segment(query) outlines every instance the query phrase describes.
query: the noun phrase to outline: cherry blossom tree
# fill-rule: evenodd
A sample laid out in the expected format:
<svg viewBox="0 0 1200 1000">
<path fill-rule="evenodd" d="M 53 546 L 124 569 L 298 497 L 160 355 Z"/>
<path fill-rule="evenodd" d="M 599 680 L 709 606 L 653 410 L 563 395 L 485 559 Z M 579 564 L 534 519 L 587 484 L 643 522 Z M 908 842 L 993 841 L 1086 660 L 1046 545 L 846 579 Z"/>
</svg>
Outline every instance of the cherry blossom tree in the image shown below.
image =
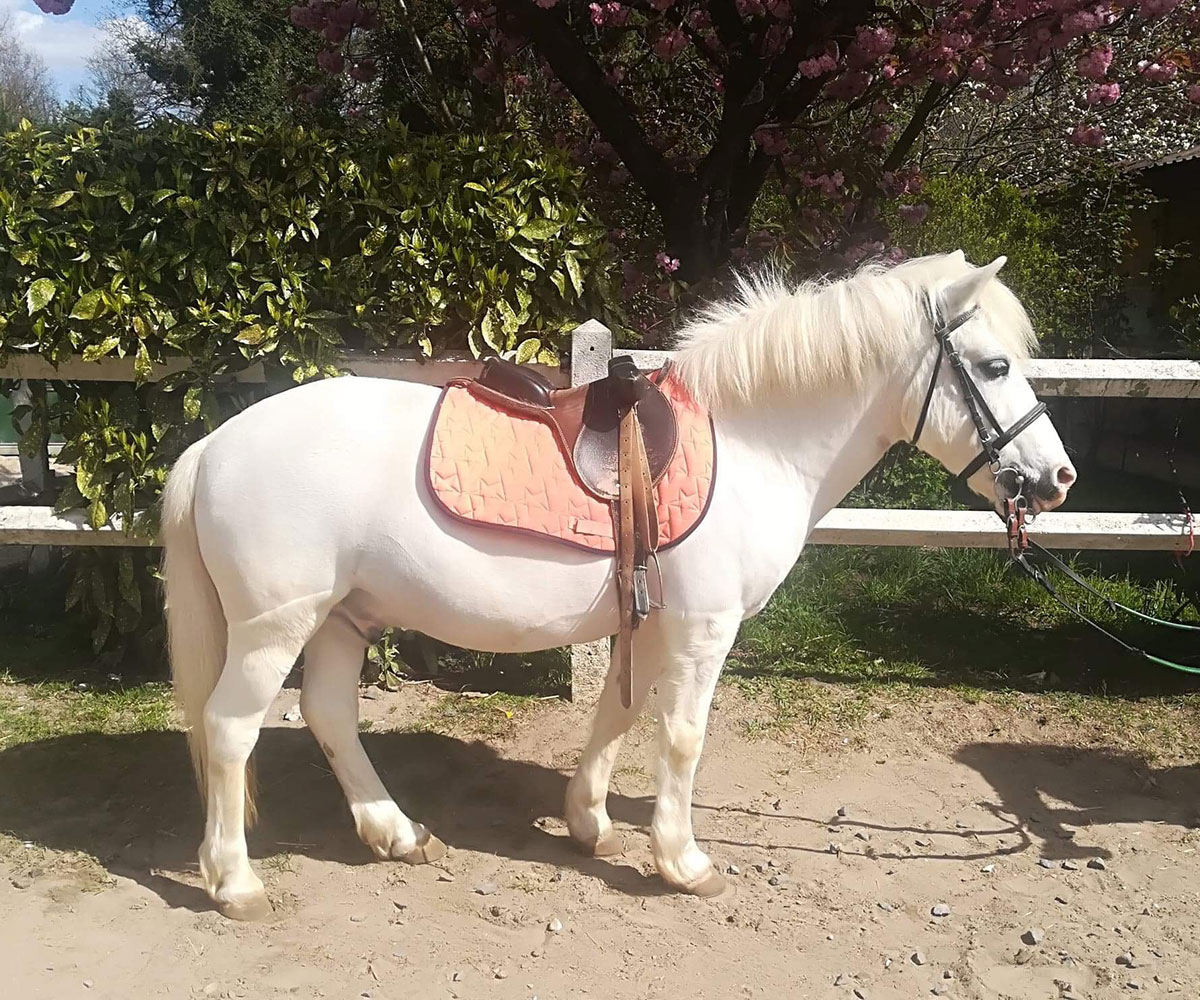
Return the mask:
<svg viewBox="0 0 1200 1000">
<path fill-rule="evenodd" d="M 1129 122 L 1128 108 L 1173 106 L 1182 144 L 1200 112 L 1200 0 L 554 0 L 457 0 L 435 44 L 456 38 L 470 65 L 470 78 L 458 90 L 433 69 L 417 23 L 430 24 L 403 0 L 305 0 L 290 9 L 290 22 L 321 37 L 320 70 L 357 86 L 362 100 L 349 114 L 370 113 L 370 89 L 383 53 L 373 45 L 383 18 L 405 25 L 413 86 L 429 93 L 431 117 L 450 129 L 482 92 L 508 127 L 537 129 L 589 167 L 612 203 L 642 204 L 655 214 L 656 247 L 645 248 L 659 279 L 701 279 L 749 247 L 784 238 L 816 259 L 857 259 L 885 245 L 884 203 L 898 200 L 905 223 L 920 222 L 921 160 L 937 149 L 942 125 L 967 149 L 974 120 L 989 121 L 991 142 L 1002 147 L 1006 128 L 1020 128 L 1023 118 L 1002 112 L 1053 93 L 1055 111 L 1038 143 L 1103 153 L 1109 145 L 1108 123 L 1120 120 L 1127 138 L 1147 123 Z M 44 9 L 62 13 L 73 0 L 36 0 Z"/>
</svg>

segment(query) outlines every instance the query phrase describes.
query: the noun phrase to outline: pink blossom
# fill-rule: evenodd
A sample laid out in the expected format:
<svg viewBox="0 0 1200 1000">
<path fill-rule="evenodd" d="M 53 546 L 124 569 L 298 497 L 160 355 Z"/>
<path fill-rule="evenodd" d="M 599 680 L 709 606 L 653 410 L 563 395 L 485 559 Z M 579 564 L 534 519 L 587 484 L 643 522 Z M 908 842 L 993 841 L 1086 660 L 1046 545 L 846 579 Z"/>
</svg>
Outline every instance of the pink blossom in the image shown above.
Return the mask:
<svg viewBox="0 0 1200 1000">
<path fill-rule="evenodd" d="M 1148 18 L 1154 18 L 1162 16 L 1171 12 L 1178 6 L 1180 0 L 1141 0 L 1140 6 L 1140 10 L 1143 15 Z"/>
<path fill-rule="evenodd" d="M 289 13 L 289 18 L 294 25 L 318 32 L 325 24 L 324 0 L 316 0 L 306 5 L 297 5 L 290 8 Z"/>
<path fill-rule="evenodd" d="M 825 93 L 832 100 L 850 101 L 859 96 L 868 89 L 871 79 L 870 74 L 862 70 L 846 71 L 827 85 Z"/>
<path fill-rule="evenodd" d="M 1085 100 L 1088 105 L 1094 106 L 1098 105 L 1110 106 L 1116 103 L 1120 96 L 1120 84 L 1113 82 L 1093 85 L 1085 94 Z"/>
<path fill-rule="evenodd" d="M 557 5 L 558 0 L 535 0 L 536 5 L 543 9 L 550 9 Z"/>
<path fill-rule="evenodd" d="M 814 78 L 833 71 L 837 64 L 835 57 L 828 53 L 819 56 L 801 61 L 798 68 L 801 75 L 807 78 Z"/>
<path fill-rule="evenodd" d="M 464 22 L 467 28 L 477 30 L 484 26 L 484 20 L 482 16 L 478 11 L 472 10 L 465 17 Z"/>
<path fill-rule="evenodd" d="M 670 257 L 667 253 L 660 251 L 656 256 L 656 261 L 661 270 L 668 274 L 673 274 L 679 269 L 680 265 L 679 259 Z"/>
<path fill-rule="evenodd" d="M 723 77 L 718 76 L 713 78 L 712 83 L 713 90 L 719 93 L 723 93 L 725 88 Z"/>
<path fill-rule="evenodd" d="M 608 83 L 612 86 L 617 86 L 622 83 L 626 75 L 626 71 L 624 67 L 620 65 L 615 65 L 606 70 L 605 76 Z"/>
<path fill-rule="evenodd" d="M 832 198 L 837 196 L 844 183 L 844 175 L 840 170 L 833 173 L 816 175 L 809 173 L 803 173 L 798 177 L 802 184 L 806 187 L 819 189 L 825 197 Z"/>
<path fill-rule="evenodd" d="M 375 78 L 377 70 L 375 61 L 369 58 L 365 58 L 355 63 L 350 69 L 349 72 L 350 77 L 359 82 L 369 82 Z"/>
<path fill-rule="evenodd" d="M 860 26 L 848 52 L 848 63 L 854 67 L 861 67 L 877 61 L 892 51 L 896 41 L 896 33 L 889 27 L 872 27 Z"/>
<path fill-rule="evenodd" d="M 924 222 L 929 213 L 930 207 L 927 203 L 918 203 L 900 206 L 898 212 L 901 219 L 908 224 L 919 225 Z"/>
<path fill-rule="evenodd" d="M 781 131 L 777 128 L 769 126 L 763 126 L 754 131 L 753 138 L 757 146 L 766 154 L 772 156 L 778 155 L 786 149 L 786 140 Z"/>
<path fill-rule="evenodd" d="M 752 17 L 761 16 L 764 12 L 764 8 L 762 0 L 735 0 L 735 6 L 740 17 L 747 19 Z"/>
<path fill-rule="evenodd" d="M 882 251 L 884 247 L 883 243 L 879 241 L 865 241 L 852 246 L 845 251 L 844 256 L 848 264 L 853 265 L 870 256 L 874 256 Z"/>
<path fill-rule="evenodd" d="M 1087 126 L 1081 123 L 1077 125 L 1070 135 L 1069 140 L 1075 144 L 1087 147 L 1098 148 L 1103 146 L 1106 140 L 1103 130 L 1097 126 Z"/>
<path fill-rule="evenodd" d="M 780 20 L 787 20 L 791 18 L 792 14 L 792 10 L 790 0 L 766 0 L 767 9 L 772 16 Z"/>
<path fill-rule="evenodd" d="M 673 60 L 688 44 L 687 36 L 678 28 L 673 28 L 659 36 L 654 46 L 655 54 L 665 61 Z"/>
<path fill-rule="evenodd" d="M 604 7 L 598 3 L 590 3 L 589 8 L 591 15 L 591 20 L 594 26 L 599 27 L 604 27 L 606 20 L 606 13 Z"/>
<path fill-rule="evenodd" d="M 892 127 L 885 123 L 880 123 L 875 125 L 867 131 L 866 136 L 868 144 L 876 146 L 881 146 L 886 144 L 892 132 Z"/>
<path fill-rule="evenodd" d="M 1161 63 L 1147 60 L 1142 60 L 1137 64 L 1138 72 L 1144 77 L 1154 83 L 1167 83 L 1173 80 L 1178 72 L 1178 65 L 1168 59 Z"/>
<path fill-rule="evenodd" d="M 688 13 L 687 18 L 688 23 L 695 31 L 702 31 L 711 26 L 711 18 L 707 11 L 702 8 L 696 8 Z"/>
<path fill-rule="evenodd" d="M 332 75 L 340 74 L 343 70 L 345 65 L 345 61 L 343 56 L 340 52 L 333 50 L 325 49 L 318 53 L 316 62 L 321 69 Z"/>
<path fill-rule="evenodd" d="M 1200 83 L 1196 83 L 1189 86 L 1186 91 L 1187 99 L 1192 103 L 1200 105 Z"/>
<path fill-rule="evenodd" d="M 1104 79 L 1113 60 L 1114 53 L 1113 46 L 1105 44 L 1089 50 L 1078 57 L 1076 61 L 1076 68 L 1079 75 L 1085 79 L 1096 81 L 1100 81 Z"/>
<path fill-rule="evenodd" d="M 521 94 L 528 88 L 530 81 L 527 75 L 520 73 L 515 73 L 510 76 L 508 80 L 509 88 L 513 94 Z"/>
<path fill-rule="evenodd" d="M 766 33 L 763 43 L 764 54 L 769 57 L 773 57 L 783 50 L 791 33 L 791 27 L 781 23 L 771 24 Z"/>
</svg>

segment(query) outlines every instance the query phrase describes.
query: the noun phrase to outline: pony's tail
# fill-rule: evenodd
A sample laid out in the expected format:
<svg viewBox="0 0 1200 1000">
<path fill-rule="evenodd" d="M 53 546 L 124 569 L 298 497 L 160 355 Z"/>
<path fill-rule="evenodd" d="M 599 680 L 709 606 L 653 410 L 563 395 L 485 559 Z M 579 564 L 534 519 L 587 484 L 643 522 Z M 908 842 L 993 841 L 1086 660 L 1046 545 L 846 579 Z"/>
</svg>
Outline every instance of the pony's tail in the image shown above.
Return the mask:
<svg viewBox="0 0 1200 1000">
<path fill-rule="evenodd" d="M 218 594 L 202 558 L 197 535 L 194 514 L 196 483 L 206 441 L 202 440 L 190 446 L 176 462 L 167 479 L 162 502 L 163 571 L 170 656 L 173 687 L 188 730 L 189 747 L 202 799 L 206 796 L 206 742 L 204 724 L 205 707 L 220 677 L 226 655 L 227 625 Z M 247 781 L 247 820 L 254 818 L 252 783 Z"/>
</svg>

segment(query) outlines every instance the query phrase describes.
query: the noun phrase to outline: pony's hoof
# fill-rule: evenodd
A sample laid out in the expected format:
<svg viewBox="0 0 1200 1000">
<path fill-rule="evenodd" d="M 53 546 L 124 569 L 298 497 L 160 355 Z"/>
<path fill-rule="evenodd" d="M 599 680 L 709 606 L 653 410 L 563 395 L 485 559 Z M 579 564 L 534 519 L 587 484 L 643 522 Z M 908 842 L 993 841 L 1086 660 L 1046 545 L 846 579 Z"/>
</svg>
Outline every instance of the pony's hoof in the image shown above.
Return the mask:
<svg viewBox="0 0 1200 1000">
<path fill-rule="evenodd" d="M 435 835 L 429 834 L 426 840 L 409 851 L 399 856 L 399 860 L 414 865 L 431 863 L 441 859 L 447 852 L 446 845 Z"/>
<path fill-rule="evenodd" d="M 715 867 L 710 867 L 709 871 L 704 875 L 684 885 L 676 887 L 682 892 L 702 898 L 711 898 L 721 895 L 728 888 L 728 882 L 724 875 L 717 871 Z"/>
<path fill-rule="evenodd" d="M 611 828 L 606 834 L 593 840 L 576 842 L 583 854 L 596 858 L 600 858 L 616 856 L 624 853 L 624 838 Z"/>
<path fill-rule="evenodd" d="M 225 901 L 217 900 L 217 906 L 222 915 L 228 919 L 248 922 L 262 920 L 273 914 L 273 909 L 265 893 L 260 893 L 256 895 L 243 896 Z"/>
</svg>

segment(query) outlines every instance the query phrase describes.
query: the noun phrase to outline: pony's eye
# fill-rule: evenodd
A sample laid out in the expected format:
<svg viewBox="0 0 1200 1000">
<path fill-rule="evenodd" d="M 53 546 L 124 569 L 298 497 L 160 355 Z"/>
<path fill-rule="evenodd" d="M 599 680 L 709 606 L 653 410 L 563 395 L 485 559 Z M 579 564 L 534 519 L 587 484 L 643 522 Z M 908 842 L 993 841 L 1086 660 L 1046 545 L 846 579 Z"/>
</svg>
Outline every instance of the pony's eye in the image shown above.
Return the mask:
<svg viewBox="0 0 1200 1000">
<path fill-rule="evenodd" d="M 981 363 L 980 367 L 984 376 L 989 379 L 998 379 L 1004 377 L 1009 373 L 1010 367 L 1008 360 L 1001 358 L 994 358 Z"/>
</svg>

